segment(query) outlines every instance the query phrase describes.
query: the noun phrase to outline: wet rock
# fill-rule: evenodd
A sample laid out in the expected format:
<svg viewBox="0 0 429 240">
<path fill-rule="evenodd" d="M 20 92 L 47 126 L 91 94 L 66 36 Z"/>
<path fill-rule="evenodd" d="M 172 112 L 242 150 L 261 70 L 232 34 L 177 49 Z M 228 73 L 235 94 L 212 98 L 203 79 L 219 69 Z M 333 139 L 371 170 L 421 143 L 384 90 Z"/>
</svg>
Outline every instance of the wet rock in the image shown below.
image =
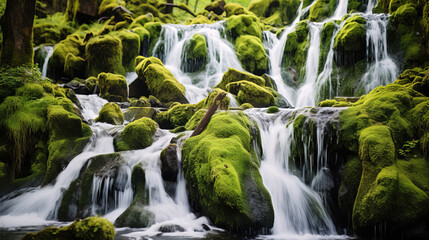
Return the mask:
<svg viewBox="0 0 429 240">
<path fill-rule="evenodd" d="M 178 225 L 173 225 L 173 224 L 171 225 L 164 225 L 159 228 L 159 231 L 164 233 L 175 232 L 184 232 L 185 230 L 184 228 Z"/>
<path fill-rule="evenodd" d="M 177 155 L 177 145 L 175 144 L 169 144 L 161 153 L 161 170 L 163 179 L 167 181 L 171 181 L 176 182 L 179 168 L 179 163 Z"/>
</svg>

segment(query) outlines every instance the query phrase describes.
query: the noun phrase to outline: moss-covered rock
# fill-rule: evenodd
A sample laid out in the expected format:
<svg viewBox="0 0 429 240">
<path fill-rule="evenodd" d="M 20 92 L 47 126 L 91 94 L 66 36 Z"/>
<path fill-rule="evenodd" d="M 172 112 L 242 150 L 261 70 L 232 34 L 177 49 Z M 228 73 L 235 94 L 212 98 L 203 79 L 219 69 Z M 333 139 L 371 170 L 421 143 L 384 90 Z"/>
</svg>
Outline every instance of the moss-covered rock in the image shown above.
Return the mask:
<svg viewBox="0 0 429 240">
<path fill-rule="evenodd" d="M 106 103 L 101 110 L 100 109 L 99 116 L 94 120 L 97 122 L 104 122 L 115 125 L 119 125 L 123 124 L 124 120 L 124 115 L 121 110 L 119 106 L 115 103 Z"/>
<path fill-rule="evenodd" d="M 279 110 L 277 106 L 272 106 L 267 109 L 267 113 L 275 113 L 279 112 Z"/>
<path fill-rule="evenodd" d="M 345 101 L 339 101 L 335 99 L 329 99 L 322 101 L 318 103 L 318 107 L 348 107 L 352 105 L 352 103 Z"/>
<path fill-rule="evenodd" d="M 312 5 L 309 11 L 309 20 L 319 22 L 331 16 L 332 16 L 335 11 L 337 5 L 337 1 L 335 0 L 317 0 L 315 4 Z"/>
<path fill-rule="evenodd" d="M 100 89 L 100 97 L 101 97 L 109 101 L 120 102 L 125 102 L 127 99 L 127 83 L 125 77 L 121 75 L 119 75 L 108 73 L 101 73 L 98 75 L 98 79 L 97 84 Z"/>
<path fill-rule="evenodd" d="M 276 104 L 275 97 L 269 90 L 254 83 L 246 81 L 240 81 L 238 82 L 234 82 L 227 85 L 227 88 L 230 93 L 237 95 L 237 99 L 240 104 L 249 103 L 256 107 L 267 107 L 272 106 Z"/>
<path fill-rule="evenodd" d="M 124 111 L 124 116 L 127 121 L 131 122 L 139 119 L 145 117 L 153 119 L 155 119 L 156 116 L 158 112 L 159 111 L 154 108 L 150 107 L 130 107 Z"/>
<path fill-rule="evenodd" d="M 122 227 L 141 228 L 149 226 L 155 222 L 153 213 L 144 208 L 149 205 L 149 194 L 148 190 L 145 185 L 146 180 L 145 177 L 145 173 L 142 167 L 142 164 L 138 164 L 133 168 L 132 175 L 132 183 L 135 195 L 133 201 L 129 207 L 116 219 L 115 224 L 116 227 Z"/>
<path fill-rule="evenodd" d="M 139 36 L 140 40 L 140 51 L 139 53 L 144 56 L 147 56 L 149 51 L 149 46 L 151 37 L 149 32 L 146 28 L 142 27 L 135 27 L 137 28 L 133 28 L 131 31 Z M 136 65 L 138 64 L 136 61 Z"/>
<path fill-rule="evenodd" d="M 208 109 L 213 103 L 218 94 L 225 91 L 219 88 L 215 88 L 212 92 L 209 93 L 208 97 L 202 100 L 195 106 L 200 109 L 202 108 L 205 109 Z M 228 96 L 224 97 L 218 107 L 219 110 L 228 110 L 230 104 L 230 100 Z"/>
<path fill-rule="evenodd" d="M 86 239 L 103 240 L 113 240 L 115 235 L 115 230 L 113 224 L 104 218 L 96 217 L 88 217 L 88 218 L 81 220 L 78 219 L 68 226 L 60 228 L 54 227 L 48 227 L 36 233 L 30 233 L 26 234 L 23 238 L 25 240 L 48 239 L 63 239 L 67 240 L 70 239 L 82 240 Z"/>
<path fill-rule="evenodd" d="M 122 30 L 120 31 L 116 31 L 111 33 L 111 35 L 118 37 L 121 41 L 122 45 L 122 64 L 126 72 L 133 72 L 135 68 L 135 58 L 139 55 L 141 42 L 147 37 L 146 34 L 150 34 L 147 31 L 143 33 L 143 39 L 141 39 L 140 35 L 127 30 Z"/>
<path fill-rule="evenodd" d="M 185 56 L 185 60 L 184 65 L 182 62 L 181 68 L 186 72 L 195 72 L 201 70 L 205 66 L 207 59 L 207 45 L 206 36 L 199 34 L 195 34 L 190 40 L 185 41 L 182 54 Z"/>
<path fill-rule="evenodd" d="M 265 18 L 264 22 L 271 17 L 274 16 L 279 19 L 277 21 L 273 21 L 271 25 L 279 26 L 288 24 L 292 22 L 296 17 L 297 11 L 301 1 L 295 0 L 254 0 L 249 3 L 248 9 L 255 14 L 260 17 Z"/>
<path fill-rule="evenodd" d="M 172 129 L 176 128 L 180 126 L 185 126 L 187 122 L 188 122 L 198 109 L 197 108 L 194 104 L 178 104 L 173 106 L 167 111 L 158 113 L 156 117 L 156 121 L 162 129 L 163 128 Z"/>
<path fill-rule="evenodd" d="M 225 6 L 225 10 L 227 18 L 228 17 L 232 17 L 230 16 L 237 15 L 248 14 L 248 12 L 244 7 L 237 3 L 228 3 Z"/>
<path fill-rule="evenodd" d="M 189 19 L 184 23 L 188 25 L 203 24 L 210 24 L 212 23 L 206 16 L 202 15 L 197 15 L 196 17 L 192 19 Z"/>
<path fill-rule="evenodd" d="M 99 6 L 98 11 L 98 15 L 103 16 L 111 16 L 113 12 L 113 9 L 120 6 L 125 6 L 125 1 L 121 0 L 102 0 Z"/>
<path fill-rule="evenodd" d="M 360 60 L 365 59 L 366 55 L 366 33 L 365 24 L 366 22 L 364 18 L 359 16 L 354 16 L 347 19 L 344 25 L 336 35 L 334 44 L 335 58 L 336 64 L 340 66 L 346 66 L 351 65 L 355 63 Z"/>
<path fill-rule="evenodd" d="M 84 78 L 86 75 L 86 71 L 85 73 L 86 67 L 86 62 L 83 58 L 73 55 L 73 53 L 68 53 L 65 60 L 64 71 L 65 76 L 67 76 L 71 79 L 76 78 L 74 77 L 80 78 Z"/>
<path fill-rule="evenodd" d="M 115 143 L 116 149 L 119 151 L 123 151 L 141 149 L 145 148 L 151 145 L 153 141 L 153 137 L 156 131 L 157 127 L 156 122 L 149 118 L 144 117 L 128 124 L 122 132 L 120 137 Z"/>
<path fill-rule="evenodd" d="M 264 228 L 272 228 L 274 216 L 270 195 L 263 185 L 259 171 L 257 158 L 253 151 L 252 138 L 249 132 L 250 124 L 247 118 L 242 113 L 218 113 L 213 116 L 206 129 L 200 134 L 185 141 L 182 151 L 184 176 L 187 180 L 187 187 L 190 199 L 195 202 L 204 214 L 217 226 L 236 231 L 242 231 L 250 229 L 258 231 Z"/>
<path fill-rule="evenodd" d="M 186 124 L 185 126 L 186 130 L 195 130 L 198 125 L 199 124 L 201 120 L 207 112 L 208 111 L 204 109 L 200 109 L 192 116 Z"/>
<path fill-rule="evenodd" d="M 254 106 L 249 103 L 244 103 L 242 104 L 241 104 L 240 108 L 244 110 L 254 108 Z"/>
<path fill-rule="evenodd" d="M 106 36 L 99 36 L 91 38 L 86 45 L 85 52 L 86 57 L 88 65 L 87 70 L 87 74 L 90 76 L 96 76 L 103 72 L 121 74 L 125 74 L 125 71 L 122 65 L 123 47 L 121 40 L 117 37 Z"/>
<path fill-rule="evenodd" d="M 84 52 L 82 48 L 83 41 L 76 35 L 69 35 L 67 38 L 55 46 L 53 53 L 48 63 L 49 64 L 48 69 L 48 76 L 54 79 L 60 79 L 60 77 L 64 75 L 64 71 L 67 55 L 70 53 L 76 56 L 80 56 Z"/>
<path fill-rule="evenodd" d="M 240 71 L 232 68 L 229 68 L 227 72 L 225 72 L 220 83 L 215 87 L 223 90 L 227 90 L 227 86 L 229 83 L 236 82 L 244 80 L 247 81 L 252 82 L 260 86 L 265 86 L 265 79 L 256 75 L 245 72 Z"/>
<path fill-rule="evenodd" d="M 261 39 L 262 35 L 262 27 L 260 21 L 256 16 L 248 15 L 241 15 L 237 16 L 233 16 L 227 19 L 227 26 L 226 30 L 228 35 L 234 40 L 238 37 L 242 35 L 251 35 Z"/>
<path fill-rule="evenodd" d="M 171 102 L 188 103 L 184 94 L 185 90 L 184 86 L 176 80 L 171 72 L 164 66 L 160 60 L 154 57 L 149 57 L 140 62 L 136 68 L 136 71 L 139 77 L 136 81 L 135 85 L 139 85 L 137 91 L 144 95 L 153 95 L 158 98 L 161 102 L 165 104 Z"/>
<path fill-rule="evenodd" d="M 239 58 L 244 68 L 245 69 L 250 72 L 259 75 L 261 75 L 267 71 L 268 58 L 264 48 L 260 39 L 254 36 L 248 35 L 244 35 L 236 38 L 236 51 Z"/>
</svg>

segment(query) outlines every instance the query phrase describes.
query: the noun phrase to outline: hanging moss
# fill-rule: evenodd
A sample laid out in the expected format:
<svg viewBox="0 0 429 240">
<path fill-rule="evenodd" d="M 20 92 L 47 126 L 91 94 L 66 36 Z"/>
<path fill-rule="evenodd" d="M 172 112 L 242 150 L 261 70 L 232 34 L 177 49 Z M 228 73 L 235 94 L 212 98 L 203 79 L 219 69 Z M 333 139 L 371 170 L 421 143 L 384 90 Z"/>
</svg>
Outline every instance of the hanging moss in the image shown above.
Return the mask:
<svg viewBox="0 0 429 240">
<path fill-rule="evenodd" d="M 117 151 L 123 151 L 141 149 L 145 148 L 151 145 L 153 141 L 153 136 L 156 132 L 157 126 L 156 122 L 149 118 L 143 117 L 127 125 L 121 134 L 120 138 L 115 144 Z"/>
</svg>

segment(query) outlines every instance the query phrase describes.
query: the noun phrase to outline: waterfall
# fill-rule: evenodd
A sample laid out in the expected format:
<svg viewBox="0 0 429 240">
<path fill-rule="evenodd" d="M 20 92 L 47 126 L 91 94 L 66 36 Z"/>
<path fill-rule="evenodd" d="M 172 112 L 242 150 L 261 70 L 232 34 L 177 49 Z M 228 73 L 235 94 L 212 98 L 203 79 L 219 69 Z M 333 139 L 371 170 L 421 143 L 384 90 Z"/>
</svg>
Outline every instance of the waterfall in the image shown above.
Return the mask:
<svg viewBox="0 0 429 240">
<path fill-rule="evenodd" d="M 44 51 L 46 51 L 46 56 L 43 64 L 42 71 L 42 77 L 45 78 L 46 78 L 47 74 L 49 59 L 50 59 L 52 55 L 54 50 L 54 46 L 43 46 L 42 49 Z"/>
<path fill-rule="evenodd" d="M 97 155 L 110 153 L 114 153 L 113 141 L 113 137 L 107 134 L 106 129 L 109 125 L 99 125 L 92 127 L 94 134 L 85 148 L 82 153 L 73 158 L 64 170 L 57 177 L 54 184 L 47 185 L 42 187 L 28 189 L 19 196 L 14 192 L 5 196 L 0 199 L 0 227 L 42 225 L 50 223 L 56 219 L 57 211 L 60 205 L 63 192 L 67 189 L 72 181 L 77 178 L 81 169 L 88 159 Z"/>
<path fill-rule="evenodd" d="M 335 12 L 334 11 L 334 15 L 330 18 L 333 20 L 341 20 L 342 17 L 347 14 L 348 0 L 339 0 L 339 2 Z"/>
<path fill-rule="evenodd" d="M 282 236 L 291 235 L 316 234 L 329 235 L 336 234 L 335 227 L 324 205 L 323 195 L 318 193 L 318 188 L 314 188 L 310 187 L 305 184 L 305 177 L 297 175 L 299 168 L 291 157 L 291 145 L 294 139 L 293 132 L 293 116 L 301 114 L 309 114 L 308 109 L 288 110 L 281 110 L 277 115 L 267 114 L 263 111 L 256 109 L 246 110 L 246 114 L 257 123 L 261 134 L 262 155 L 260 171 L 265 185 L 272 198 L 275 215 L 273 234 Z M 317 126 L 317 142 L 319 146 L 319 151 L 316 155 L 320 155 L 317 166 L 317 173 L 311 178 L 315 186 L 319 183 L 331 180 L 328 175 L 325 176 L 321 173 L 326 171 L 327 167 L 327 163 L 323 156 L 326 149 L 324 139 L 324 126 L 328 121 L 322 120 Z M 304 165 L 302 171 L 311 171 L 312 165 L 309 158 L 307 165 Z"/>
<path fill-rule="evenodd" d="M 388 16 L 384 14 L 365 14 L 364 16 L 366 20 L 366 26 L 367 58 L 369 63 L 369 67 L 367 71 L 363 76 L 361 81 L 365 88 L 366 93 L 379 86 L 394 82 L 399 73 L 396 65 L 387 52 L 387 32 Z"/>
<path fill-rule="evenodd" d="M 163 25 L 159 40 L 155 45 L 153 52 L 155 56 L 163 60 L 166 66 L 173 74 L 177 80 L 185 86 L 186 90 L 186 97 L 190 103 L 196 103 L 207 97 L 212 88 L 220 82 L 224 73 L 230 68 L 234 68 L 239 70 L 243 70 L 241 64 L 236 55 L 233 46 L 227 40 L 225 32 L 224 22 L 219 22 L 209 25 L 205 24 L 188 26 L 169 24 Z M 204 66 L 199 70 L 193 73 L 187 73 L 182 70 L 189 68 L 186 62 L 185 43 L 191 39 L 196 34 L 204 35 L 207 43 L 207 58 Z"/>
<path fill-rule="evenodd" d="M 312 106 L 313 108 L 315 105 L 315 83 L 318 75 L 318 71 L 320 51 L 320 34 L 323 27 L 323 23 L 318 23 L 308 22 L 310 38 L 310 44 L 307 55 L 305 79 L 304 85 L 299 88 L 297 92 L 297 98 L 295 106 L 298 107 Z"/>
</svg>

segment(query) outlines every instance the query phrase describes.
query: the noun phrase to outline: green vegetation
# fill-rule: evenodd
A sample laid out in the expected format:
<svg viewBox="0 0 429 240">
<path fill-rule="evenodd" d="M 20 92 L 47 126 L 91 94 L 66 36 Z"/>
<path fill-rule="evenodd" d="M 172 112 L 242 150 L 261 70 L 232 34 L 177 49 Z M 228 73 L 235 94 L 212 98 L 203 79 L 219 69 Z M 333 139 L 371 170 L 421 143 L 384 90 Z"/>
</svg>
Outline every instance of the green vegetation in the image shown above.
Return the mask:
<svg viewBox="0 0 429 240">
<path fill-rule="evenodd" d="M 119 106 L 115 103 L 106 103 L 100 111 L 99 116 L 94 120 L 97 122 L 104 122 L 115 125 L 119 125 L 123 124 L 124 120 L 124 115 L 121 110 Z"/>
<path fill-rule="evenodd" d="M 244 68 L 248 71 L 257 75 L 261 75 L 267 71 L 268 58 L 260 39 L 254 36 L 248 35 L 244 35 L 236 38 L 236 51 L 239 58 Z"/>
<path fill-rule="evenodd" d="M 102 73 L 98 75 L 98 79 L 97 84 L 99 86 L 100 90 L 100 97 L 101 97 L 109 101 L 120 102 L 125 102 L 127 99 L 127 83 L 125 77 L 121 75 L 119 75 L 108 73 Z"/>
<path fill-rule="evenodd" d="M 48 227 L 36 233 L 30 233 L 26 234 L 23 238 L 25 240 L 48 239 L 62 239 L 69 240 L 73 239 L 80 240 L 88 239 L 101 240 L 113 240 L 115 235 L 115 230 L 113 224 L 104 218 L 94 217 L 88 217 L 88 218 L 81 220 L 78 219 L 68 226 L 60 228 L 54 227 Z"/>
<path fill-rule="evenodd" d="M 200 134 L 185 141 L 182 152 L 184 174 L 187 180 L 187 188 L 191 199 L 197 202 L 203 213 L 208 216 L 215 225 L 230 229 L 259 229 L 263 227 L 272 227 L 274 215 L 270 197 L 262 182 L 258 169 L 258 163 L 252 145 L 252 137 L 249 132 L 250 124 L 246 116 L 241 113 L 218 113 L 213 116 L 205 131 Z M 259 208 L 257 217 L 250 209 Z"/>
<path fill-rule="evenodd" d="M 121 134 L 118 141 L 116 141 L 115 146 L 118 151 L 122 151 L 142 149 L 147 147 L 151 145 L 153 141 L 153 137 L 155 133 L 157 128 L 157 124 L 153 120 L 149 118 L 143 117 L 128 124 L 125 128 Z"/>
</svg>

